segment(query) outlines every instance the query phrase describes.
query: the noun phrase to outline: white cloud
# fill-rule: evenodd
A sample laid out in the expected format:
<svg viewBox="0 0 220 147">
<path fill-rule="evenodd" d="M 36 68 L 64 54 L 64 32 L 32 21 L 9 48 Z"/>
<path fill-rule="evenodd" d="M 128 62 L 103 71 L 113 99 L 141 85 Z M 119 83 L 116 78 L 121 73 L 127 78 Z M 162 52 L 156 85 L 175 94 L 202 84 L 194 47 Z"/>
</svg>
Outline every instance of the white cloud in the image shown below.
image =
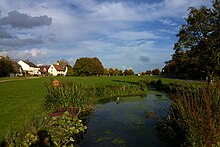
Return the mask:
<svg viewBox="0 0 220 147">
<path fill-rule="evenodd" d="M 148 39 L 156 39 L 161 38 L 161 37 L 153 33 L 145 31 L 123 31 L 115 33 L 114 33 L 109 36 L 112 38 L 123 40 L 128 40 L 126 41 L 133 40 Z"/>
<path fill-rule="evenodd" d="M 211 3 L 204 0 L 164 0 L 160 2 L 155 2 L 152 0 L 152 3 L 145 2 L 141 3 L 135 2 L 131 0 L 117 1 L 110 1 L 99 2 L 95 0 L 68 0 L 62 1 L 58 0 L 48 1 L 43 0 L 33 1 L 27 1 L 21 0 L 17 1 L 13 0 L 1 0 L 0 3 L 1 17 L 6 16 L 9 11 L 16 10 L 34 17 L 47 15 L 47 16 L 52 18 L 52 25 L 44 27 L 25 30 L 21 29 L 18 30 L 14 29 L 7 30 L 7 32 L 27 42 L 29 38 L 43 40 L 42 44 L 34 44 L 26 43 L 24 47 L 19 48 L 11 54 L 15 58 L 20 58 L 20 59 L 29 57 L 37 62 L 52 63 L 59 59 L 67 59 L 73 64 L 74 60 L 85 55 L 91 57 L 98 56 L 106 67 L 114 67 L 121 68 L 121 66 L 134 67 L 134 70 L 148 68 L 155 65 L 156 66 L 163 65 L 163 62 L 169 58 L 172 52 L 171 44 L 176 40 L 170 40 L 169 36 L 178 33 L 177 27 L 179 20 L 182 20 L 182 17 L 187 15 L 187 8 L 190 6 L 194 6 L 198 7 L 202 4 Z M 149 57 L 151 61 L 147 64 L 139 61 L 141 56 Z M 164 43 L 166 39 L 170 43 Z M 160 26 L 162 22 L 165 26 Z M 165 28 L 166 25 L 169 29 Z"/>
<path fill-rule="evenodd" d="M 174 22 L 170 19 L 168 18 L 164 18 L 166 19 L 160 19 L 160 22 L 165 25 L 172 26 L 177 26 L 178 24 Z"/>
</svg>

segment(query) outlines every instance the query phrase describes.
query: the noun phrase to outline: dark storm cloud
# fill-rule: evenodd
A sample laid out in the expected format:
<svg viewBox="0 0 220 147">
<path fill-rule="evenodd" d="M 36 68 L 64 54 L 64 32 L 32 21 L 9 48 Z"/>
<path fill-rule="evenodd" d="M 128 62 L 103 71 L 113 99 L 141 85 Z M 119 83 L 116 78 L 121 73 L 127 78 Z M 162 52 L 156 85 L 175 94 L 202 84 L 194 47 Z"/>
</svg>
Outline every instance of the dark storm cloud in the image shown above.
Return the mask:
<svg viewBox="0 0 220 147">
<path fill-rule="evenodd" d="M 140 56 L 139 59 L 140 61 L 145 62 L 145 63 L 150 61 L 150 58 L 145 56 Z"/>
<path fill-rule="evenodd" d="M 49 17 L 45 15 L 44 16 L 34 17 L 28 15 L 23 13 L 21 13 L 17 11 L 12 11 L 7 14 L 9 15 L 0 19 L 0 25 L 10 25 L 15 28 L 31 28 L 39 26 L 50 25 L 52 24 L 52 18 Z"/>
<path fill-rule="evenodd" d="M 7 16 L 1 17 L 1 10 L 0 12 L 0 51 L 6 50 L 17 49 L 17 48 L 26 46 L 31 45 L 43 44 L 44 43 L 42 39 L 42 38 L 32 38 L 23 39 L 17 36 L 16 34 L 12 35 L 14 32 L 11 30 L 16 30 L 23 29 L 24 33 L 25 31 L 25 29 L 34 29 L 34 27 L 48 26 L 52 24 L 52 18 L 49 17 L 45 15 L 43 16 L 39 16 L 33 17 L 29 15 L 22 13 L 21 13 L 17 11 L 13 11 L 9 12 Z"/>
</svg>

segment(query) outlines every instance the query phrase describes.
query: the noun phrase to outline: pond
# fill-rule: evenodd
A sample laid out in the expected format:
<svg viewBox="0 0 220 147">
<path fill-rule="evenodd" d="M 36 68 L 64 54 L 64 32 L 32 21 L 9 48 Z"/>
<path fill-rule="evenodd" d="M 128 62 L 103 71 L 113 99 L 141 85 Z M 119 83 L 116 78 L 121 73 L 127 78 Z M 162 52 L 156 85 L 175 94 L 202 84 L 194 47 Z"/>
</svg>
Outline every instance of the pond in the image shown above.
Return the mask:
<svg viewBox="0 0 220 147">
<path fill-rule="evenodd" d="M 153 146 L 157 147 L 159 146 L 164 147 L 169 145 L 165 141 L 158 137 L 158 134 L 155 127 L 157 122 L 159 118 L 163 118 L 167 116 L 167 111 L 171 104 L 171 101 L 168 94 L 159 91 L 149 90 L 147 96 L 142 96 L 120 97 L 119 100 L 112 101 L 104 104 L 97 104 L 95 108 L 91 113 L 88 118 L 87 131 L 84 135 L 82 143 L 80 145 L 81 147 L 113 146 L 136 146 L 140 147 Z"/>
</svg>

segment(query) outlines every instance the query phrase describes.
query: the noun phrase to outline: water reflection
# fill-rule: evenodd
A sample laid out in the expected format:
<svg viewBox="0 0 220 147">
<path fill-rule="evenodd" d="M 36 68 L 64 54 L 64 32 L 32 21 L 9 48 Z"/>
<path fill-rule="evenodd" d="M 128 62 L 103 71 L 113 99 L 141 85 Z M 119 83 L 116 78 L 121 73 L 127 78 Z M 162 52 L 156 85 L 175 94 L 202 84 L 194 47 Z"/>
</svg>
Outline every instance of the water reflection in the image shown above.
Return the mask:
<svg viewBox="0 0 220 147">
<path fill-rule="evenodd" d="M 90 115 L 88 119 L 90 121 L 87 125 L 88 129 L 80 146 L 84 147 L 101 146 L 163 146 L 167 146 L 167 143 L 158 138 L 157 133 L 155 126 L 157 122 L 159 117 L 166 117 L 167 113 L 166 111 L 170 106 L 171 102 L 168 95 L 164 93 L 156 91 L 149 91 L 147 96 L 142 97 L 138 96 L 126 97 L 115 98 L 114 101 L 108 102 L 105 101 L 104 104 L 97 104 L 95 109 Z"/>
</svg>

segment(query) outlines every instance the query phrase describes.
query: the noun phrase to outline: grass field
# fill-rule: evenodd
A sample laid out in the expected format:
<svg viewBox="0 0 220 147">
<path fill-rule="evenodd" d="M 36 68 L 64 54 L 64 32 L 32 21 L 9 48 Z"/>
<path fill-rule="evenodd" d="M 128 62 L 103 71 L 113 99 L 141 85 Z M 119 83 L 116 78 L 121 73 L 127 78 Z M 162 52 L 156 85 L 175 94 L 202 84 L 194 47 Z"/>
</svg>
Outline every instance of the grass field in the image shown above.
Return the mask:
<svg viewBox="0 0 220 147">
<path fill-rule="evenodd" d="M 44 83 L 49 81 L 55 79 L 62 81 L 69 80 L 79 83 L 85 84 L 88 86 L 99 86 L 112 85 L 129 84 L 133 82 L 137 82 L 141 79 L 145 78 L 149 78 L 149 80 L 155 80 L 159 77 L 153 77 L 123 76 L 116 76 L 114 77 L 40 77 L 26 78 L 20 77 L 22 78 L 0 78 L 0 141 L 4 138 L 6 134 L 12 130 L 18 130 L 29 125 L 30 121 L 39 117 L 43 117 L 47 115 L 47 112 L 44 106 L 46 91 Z M 184 81 L 169 79 L 162 79 L 163 83 L 178 82 L 188 82 Z"/>
</svg>

